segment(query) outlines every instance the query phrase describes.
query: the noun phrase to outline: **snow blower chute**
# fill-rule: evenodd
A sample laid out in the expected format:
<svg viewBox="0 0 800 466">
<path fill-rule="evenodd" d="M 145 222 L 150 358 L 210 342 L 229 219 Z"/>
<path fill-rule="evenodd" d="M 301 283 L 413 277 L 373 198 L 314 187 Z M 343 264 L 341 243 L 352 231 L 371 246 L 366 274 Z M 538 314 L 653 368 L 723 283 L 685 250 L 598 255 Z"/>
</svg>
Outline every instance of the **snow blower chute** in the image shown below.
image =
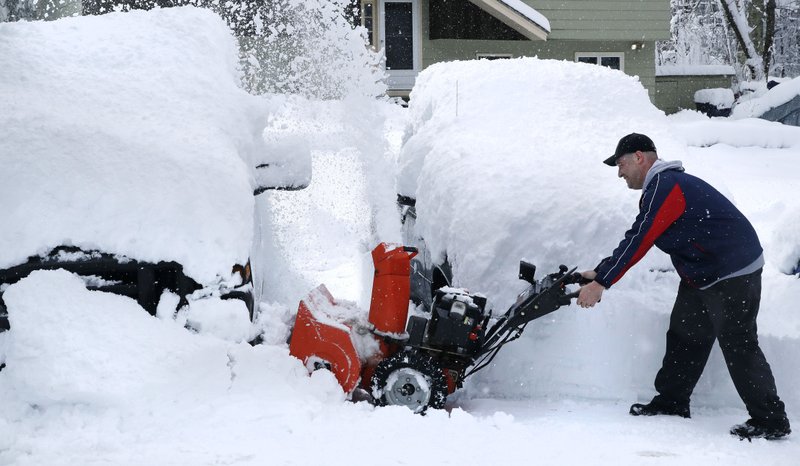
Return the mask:
<svg viewBox="0 0 800 466">
<path fill-rule="evenodd" d="M 358 388 L 365 390 L 372 402 L 378 405 L 404 405 L 416 412 L 424 412 L 428 407 L 443 408 L 448 395 L 461 387 L 465 378 L 488 365 L 504 345 L 520 337 L 527 323 L 569 304 L 578 292 L 569 293 L 565 285 L 586 282 L 580 275 L 564 266 L 539 280 L 534 280 L 535 266 L 524 261 L 520 262 L 519 278 L 530 283 L 504 315 L 492 320 L 491 311 L 485 309 L 486 298 L 459 288 L 445 287 L 435 291 L 432 306 L 422 315 L 408 316 L 410 289 L 411 260 L 417 253 L 417 249 L 380 243 L 372 252 L 375 271 L 368 322 L 355 320 L 352 305 L 337 303 L 322 284 L 300 303 L 290 342 L 290 353 L 304 362 L 309 371 L 326 368 L 332 371 L 347 394 L 351 394 Z"/>
</svg>

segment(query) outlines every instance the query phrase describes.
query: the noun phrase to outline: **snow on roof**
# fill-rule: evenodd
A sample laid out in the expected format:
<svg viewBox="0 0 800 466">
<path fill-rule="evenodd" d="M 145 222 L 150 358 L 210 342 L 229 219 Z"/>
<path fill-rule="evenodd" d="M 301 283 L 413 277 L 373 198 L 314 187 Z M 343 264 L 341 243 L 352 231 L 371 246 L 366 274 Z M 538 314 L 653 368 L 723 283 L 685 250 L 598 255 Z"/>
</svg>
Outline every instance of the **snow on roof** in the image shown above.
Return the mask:
<svg viewBox="0 0 800 466">
<path fill-rule="evenodd" d="M 469 0 L 473 3 L 532 40 L 545 40 L 547 35 L 550 31 L 550 24 L 546 17 L 522 1 L 520 0 Z"/>
<path fill-rule="evenodd" d="M 0 23 L 0 86 L 6 96 L 0 122 L 4 138 L 0 150 L 0 198 L 5 206 L 0 211 L 0 268 L 10 267 L 61 244 L 99 250 L 146 261 L 173 260 L 183 264 L 186 273 L 204 284 L 231 271 L 232 264 L 247 262 L 253 234 L 252 172 L 242 157 L 257 146 L 268 114 L 263 101 L 240 90 L 236 41 L 223 21 L 208 10 L 177 8 L 62 19 L 50 22 Z"/>
<path fill-rule="evenodd" d="M 736 119 L 745 118 L 759 117 L 768 111 L 790 101 L 794 98 L 800 95 L 800 77 L 785 81 L 769 90 L 759 97 L 753 98 L 737 105 L 733 109 L 731 117 Z"/>
<path fill-rule="evenodd" d="M 729 65 L 661 65 L 656 67 L 656 76 L 709 76 L 718 75 L 731 76 L 735 74 L 735 71 L 733 67 Z"/>
<path fill-rule="evenodd" d="M 499 0 L 500 2 L 505 4 L 526 18 L 535 23 L 542 28 L 549 32 L 551 31 L 549 20 L 542 14 L 527 4 L 520 0 Z"/>
</svg>

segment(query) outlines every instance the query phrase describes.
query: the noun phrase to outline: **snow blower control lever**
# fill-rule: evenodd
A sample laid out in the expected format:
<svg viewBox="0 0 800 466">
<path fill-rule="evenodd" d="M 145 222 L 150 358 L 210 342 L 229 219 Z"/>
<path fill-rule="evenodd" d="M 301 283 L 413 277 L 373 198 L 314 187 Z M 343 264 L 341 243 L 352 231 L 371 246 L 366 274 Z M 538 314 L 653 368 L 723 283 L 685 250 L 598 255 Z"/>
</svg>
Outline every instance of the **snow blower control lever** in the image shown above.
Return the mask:
<svg viewBox="0 0 800 466">
<path fill-rule="evenodd" d="M 591 281 L 586 279 L 579 273 L 575 272 L 576 268 L 570 270 L 564 265 L 559 266 L 559 272 L 549 274 L 539 281 L 535 280 L 536 266 L 525 261 L 520 261 L 519 278 L 527 282 L 531 285 L 518 296 L 516 302 L 494 324 L 487 332 L 481 349 L 475 356 L 475 365 L 463 376 L 465 377 L 487 366 L 494 358 L 501 347 L 510 342 L 519 338 L 529 322 L 549 314 L 562 306 L 571 304 L 571 300 L 578 297 L 579 290 L 570 293 L 566 293 L 566 285 L 573 284 L 585 284 Z"/>
<path fill-rule="evenodd" d="M 357 322 L 352 319 L 342 319 L 344 304 L 337 303 L 322 284 L 301 302 L 290 342 L 290 353 L 301 359 L 310 371 L 322 368 L 330 369 L 346 392 L 350 394 L 359 389 L 365 391 L 373 403 L 380 405 L 404 405 L 416 412 L 423 412 L 428 408 L 443 408 L 447 396 L 462 386 L 466 377 L 489 365 L 504 345 L 519 338 L 529 322 L 551 313 L 578 296 L 578 292 L 568 292 L 567 285 L 588 283 L 579 273 L 562 265 L 557 272 L 535 279 L 536 266 L 524 261 L 520 263 L 519 278 L 530 283 L 505 314 L 493 321 L 491 311 L 486 309 L 487 298 L 459 288 L 444 287 L 435 291 L 431 308 L 408 318 L 410 262 L 417 253 L 415 249 L 381 243 L 372 253 L 375 272 L 368 322 Z"/>
</svg>

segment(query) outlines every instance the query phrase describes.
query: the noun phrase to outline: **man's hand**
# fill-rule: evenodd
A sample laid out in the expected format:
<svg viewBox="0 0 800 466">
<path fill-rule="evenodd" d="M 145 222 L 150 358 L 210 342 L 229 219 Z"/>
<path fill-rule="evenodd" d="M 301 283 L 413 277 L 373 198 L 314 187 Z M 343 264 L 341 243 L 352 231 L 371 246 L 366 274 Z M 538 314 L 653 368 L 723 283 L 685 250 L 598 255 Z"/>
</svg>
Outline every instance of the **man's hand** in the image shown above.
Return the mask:
<svg viewBox="0 0 800 466">
<path fill-rule="evenodd" d="M 576 303 L 583 308 L 593 307 L 596 303 L 600 301 L 603 292 L 605 288 L 596 281 L 593 281 L 588 284 L 580 288 L 580 292 Z"/>
<path fill-rule="evenodd" d="M 581 272 L 580 271 L 580 275 L 584 278 L 588 280 L 594 280 L 597 274 L 594 270 L 589 270 Z"/>
</svg>

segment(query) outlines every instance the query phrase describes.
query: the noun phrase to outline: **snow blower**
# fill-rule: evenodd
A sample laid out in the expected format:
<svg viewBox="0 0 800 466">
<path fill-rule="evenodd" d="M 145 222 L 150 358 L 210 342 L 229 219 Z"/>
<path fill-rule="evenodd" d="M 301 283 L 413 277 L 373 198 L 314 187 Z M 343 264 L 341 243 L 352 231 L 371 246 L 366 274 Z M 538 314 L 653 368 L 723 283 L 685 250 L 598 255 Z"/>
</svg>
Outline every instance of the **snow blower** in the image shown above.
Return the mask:
<svg viewBox="0 0 800 466">
<path fill-rule="evenodd" d="M 485 310 L 486 298 L 459 288 L 446 287 L 435 290 L 432 307 L 422 314 L 409 316 L 411 259 L 418 253 L 415 248 L 380 243 L 372 252 L 375 271 L 368 322 L 355 320 L 352 305 L 337 303 L 322 284 L 300 303 L 296 320 L 290 339 L 290 353 L 301 360 L 310 371 L 325 369 L 331 370 L 346 393 L 351 394 L 358 389 L 363 389 L 375 405 L 403 405 L 420 414 L 428 408 L 443 408 L 448 395 L 462 386 L 465 378 L 489 365 L 503 346 L 520 337 L 528 323 L 569 304 L 578 292 L 569 293 L 565 285 L 586 282 L 579 273 L 562 265 L 559 270 L 538 280 L 534 278 L 536 266 L 524 261 L 520 262 L 519 278 L 530 283 L 506 313 L 492 320 L 491 310 Z"/>
</svg>

